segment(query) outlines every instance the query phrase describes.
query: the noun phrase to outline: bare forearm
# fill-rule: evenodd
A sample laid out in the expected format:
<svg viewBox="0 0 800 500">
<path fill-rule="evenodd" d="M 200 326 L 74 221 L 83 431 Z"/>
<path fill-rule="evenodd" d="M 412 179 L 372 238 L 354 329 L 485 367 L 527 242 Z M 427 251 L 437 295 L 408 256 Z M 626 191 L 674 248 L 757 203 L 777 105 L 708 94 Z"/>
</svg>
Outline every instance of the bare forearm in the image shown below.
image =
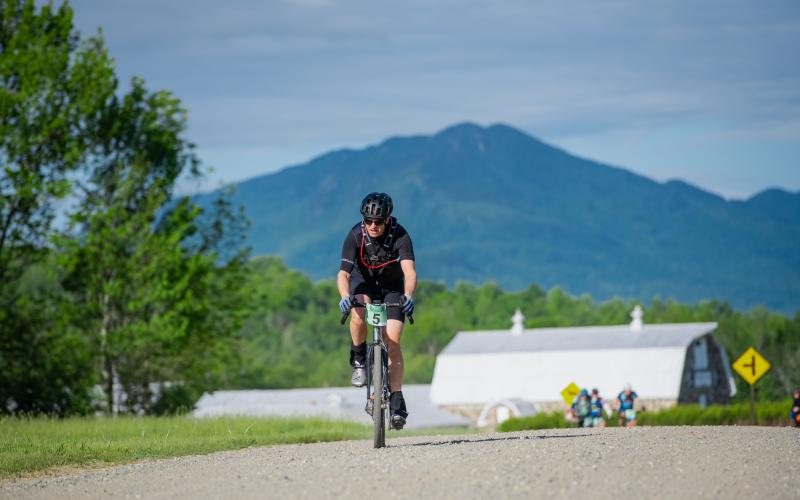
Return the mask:
<svg viewBox="0 0 800 500">
<path fill-rule="evenodd" d="M 341 297 L 343 298 L 350 295 L 349 290 L 349 285 L 350 273 L 343 271 L 339 271 L 337 278 L 337 287 Z"/>
<path fill-rule="evenodd" d="M 417 283 L 417 277 L 415 273 L 410 276 L 406 277 L 404 286 L 405 290 L 405 294 L 412 297 L 416 289 Z"/>
<path fill-rule="evenodd" d="M 417 274 L 415 269 L 415 265 L 414 261 L 409 260 L 401 261 L 401 266 L 403 271 L 404 277 L 404 293 L 409 296 L 412 296 L 416 289 L 417 283 Z"/>
</svg>

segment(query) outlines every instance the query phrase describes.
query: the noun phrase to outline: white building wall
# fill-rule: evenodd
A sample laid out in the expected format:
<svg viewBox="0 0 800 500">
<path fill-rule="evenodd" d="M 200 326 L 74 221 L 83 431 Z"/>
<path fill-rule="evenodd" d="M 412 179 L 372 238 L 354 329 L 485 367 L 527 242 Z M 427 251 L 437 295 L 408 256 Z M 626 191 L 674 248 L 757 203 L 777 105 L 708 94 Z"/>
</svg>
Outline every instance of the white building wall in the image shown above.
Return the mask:
<svg viewBox="0 0 800 500">
<path fill-rule="evenodd" d="M 613 399 L 626 383 L 630 383 L 639 396 L 646 399 L 678 399 L 686 351 L 684 347 L 619 349 L 583 351 L 577 350 L 506 353 L 440 355 L 437 359 L 431 389 L 431 400 L 438 405 L 483 404 L 500 399 L 517 398 L 535 402 L 556 401 L 561 399 L 560 393 L 571 381 L 588 389 L 596 386 L 605 399 Z"/>
</svg>

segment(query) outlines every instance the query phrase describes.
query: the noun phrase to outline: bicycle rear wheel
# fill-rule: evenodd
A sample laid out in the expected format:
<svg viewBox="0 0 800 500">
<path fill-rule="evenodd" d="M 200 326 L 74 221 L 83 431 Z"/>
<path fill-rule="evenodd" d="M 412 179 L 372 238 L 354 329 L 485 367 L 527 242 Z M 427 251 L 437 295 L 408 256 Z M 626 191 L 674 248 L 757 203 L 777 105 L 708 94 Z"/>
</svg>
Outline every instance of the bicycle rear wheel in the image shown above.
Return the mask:
<svg viewBox="0 0 800 500">
<path fill-rule="evenodd" d="M 383 350 L 380 345 L 376 345 L 373 351 L 372 362 L 373 360 L 372 379 L 374 389 L 373 396 L 373 410 L 372 414 L 374 425 L 374 430 L 373 434 L 374 440 L 374 448 L 380 448 L 385 446 L 385 424 L 386 420 L 385 415 L 386 409 L 384 399 L 383 380 L 385 371 L 383 366 L 384 360 Z"/>
</svg>

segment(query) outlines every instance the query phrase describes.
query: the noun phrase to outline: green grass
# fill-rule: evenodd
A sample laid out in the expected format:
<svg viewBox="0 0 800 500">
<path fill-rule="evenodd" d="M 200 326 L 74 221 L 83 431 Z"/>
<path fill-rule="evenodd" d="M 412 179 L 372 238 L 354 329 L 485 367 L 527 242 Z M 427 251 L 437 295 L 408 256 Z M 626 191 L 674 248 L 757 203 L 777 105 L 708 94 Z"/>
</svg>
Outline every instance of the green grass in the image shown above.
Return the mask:
<svg viewBox="0 0 800 500">
<path fill-rule="evenodd" d="M 695 425 L 750 425 L 750 408 L 748 403 L 743 404 L 710 406 L 704 409 L 696 405 L 681 405 L 668 409 L 656 412 L 637 412 L 637 424 L 645 426 Z M 574 423 L 567 421 L 560 412 L 538 414 L 528 417 L 510 419 L 502 423 L 497 429 L 502 432 L 510 432 L 515 431 L 575 427 Z M 788 425 L 790 402 L 766 402 L 756 404 L 756 425 L 778 426 Z M 617 416 L 615 413 L 612 418 L 606 418 L 607 425 L 611 427 L 617 425 Z"/>
<path fill-rule="evenodd" d="M 117 418 L 73 418 L 62 420 L 43 418 L 24 419 L 6 418 L 0 419 L 0 479 L 54 469 L 74 467 L 84 468 L 131 462 L 144 459 L 152 459 L 276 444 L 303 443 L 369 438 L 372 434 L 369 426 L 349 422 L 323 419 L 245 418 L 196 419 L 188 417 L 121 417 Z"/>
</svg>

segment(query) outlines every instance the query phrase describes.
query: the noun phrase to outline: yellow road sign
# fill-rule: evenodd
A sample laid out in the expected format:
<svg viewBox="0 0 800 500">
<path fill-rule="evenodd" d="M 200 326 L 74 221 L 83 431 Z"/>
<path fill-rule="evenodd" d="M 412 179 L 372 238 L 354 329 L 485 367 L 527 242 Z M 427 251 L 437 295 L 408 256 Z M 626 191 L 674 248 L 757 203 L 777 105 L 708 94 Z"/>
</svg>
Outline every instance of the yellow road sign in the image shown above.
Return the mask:
<svg viewBox="0 0 800 500">
<path fill-rule="evenodd" d="M 565 403 L 569 406 L 571 406 L 575 398 L 580 392 L 580 388 L 572 381 L 568 386 L 563 389 L 560 393 Z"/>
<path fill-rule="evenodd" d="M 770 368 L 771 364 L 752 347 L 751 347 L 734 362 L 732 366 L 740 376 L 746 380 L 751 385 L 758 381 Z"/>
</svg>

